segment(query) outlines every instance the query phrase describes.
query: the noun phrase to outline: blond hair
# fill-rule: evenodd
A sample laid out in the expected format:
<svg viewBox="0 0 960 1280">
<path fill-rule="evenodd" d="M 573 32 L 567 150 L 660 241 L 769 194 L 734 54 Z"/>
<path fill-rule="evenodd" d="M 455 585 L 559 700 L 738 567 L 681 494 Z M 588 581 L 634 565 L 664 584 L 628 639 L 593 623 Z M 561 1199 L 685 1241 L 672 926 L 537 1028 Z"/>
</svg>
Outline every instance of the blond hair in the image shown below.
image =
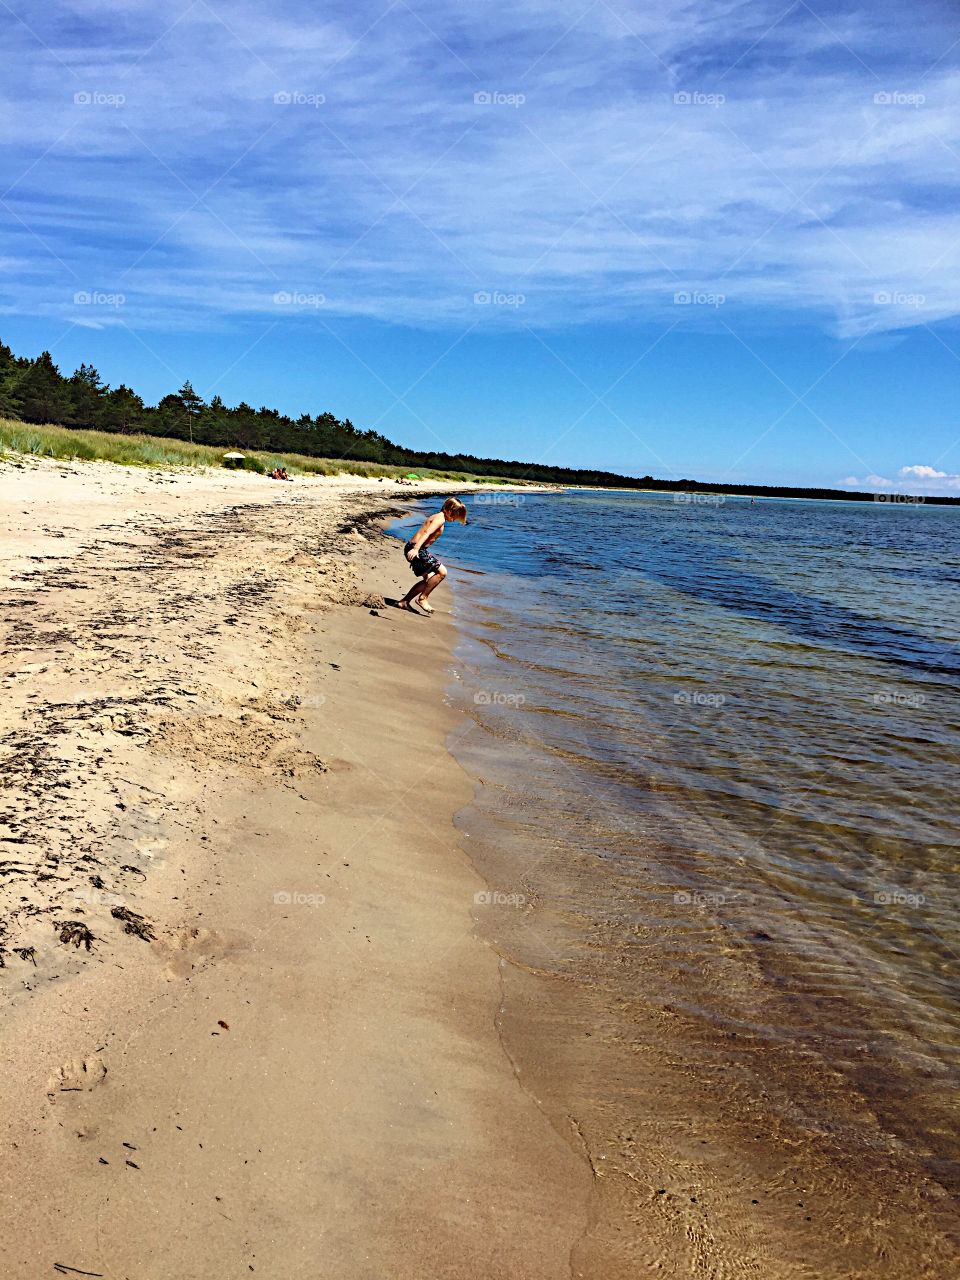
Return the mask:
<svg viewBox="0 0 960 1280">
<path fill-rule="evenodd" d="M 467 524 L 467 508 L 458 498 L 450 497 L 443 502 L 442 510 L 444 515 L 448 520 L 457 521 L 464 524 Z"/>
</svg>

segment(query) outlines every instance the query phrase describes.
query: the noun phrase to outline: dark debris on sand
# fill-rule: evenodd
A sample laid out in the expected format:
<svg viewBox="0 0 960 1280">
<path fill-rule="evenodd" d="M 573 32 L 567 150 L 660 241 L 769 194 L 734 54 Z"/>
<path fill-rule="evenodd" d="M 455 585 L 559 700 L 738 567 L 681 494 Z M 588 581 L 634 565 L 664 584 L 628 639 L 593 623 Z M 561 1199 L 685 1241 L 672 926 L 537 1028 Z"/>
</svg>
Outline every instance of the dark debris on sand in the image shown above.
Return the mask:
<svg viewBox="0 0 960 1280">
<path fill-rule="evenodd" d="M 91 950 L 95 937 L 85 922 L 78 919 L 54 921 L 54 928 L 59 930 L 59 938 L 61 942 L 67 944 L 71 943 L 78 948 L 84 944 L 87 951 Z"/>
<path fill-rule="evenodd" d="M 153 941 L 156 936 L 154 929 L 144 917 L 124 906 L 114 906 L 111 911 L 112 917 L 122 922 L 124 926 L 124 932 L 140 938 L 146 941 Z"/>
</svg>

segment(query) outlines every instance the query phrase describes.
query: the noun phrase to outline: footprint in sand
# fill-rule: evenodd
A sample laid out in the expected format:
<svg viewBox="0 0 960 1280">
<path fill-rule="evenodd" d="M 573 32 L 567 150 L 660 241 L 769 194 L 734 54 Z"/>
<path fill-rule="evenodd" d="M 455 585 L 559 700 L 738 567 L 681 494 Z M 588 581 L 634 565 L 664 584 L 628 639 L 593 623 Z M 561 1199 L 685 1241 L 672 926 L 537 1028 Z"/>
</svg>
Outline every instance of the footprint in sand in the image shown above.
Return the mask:
<svg viewBox="0 0 960 1280">
<path fill-rule="evenodd" d="M 46 1091 L 49 1097 L 53 1098 L 60 1092 L 79 1092 L 90 1091 L 103 1083 L 107 1072 L 106 1065 L 98 1055 L 92 1055 L 84 1059 L 73 1059 L 61 1065 L 49 1080 Z"/>
</svg>

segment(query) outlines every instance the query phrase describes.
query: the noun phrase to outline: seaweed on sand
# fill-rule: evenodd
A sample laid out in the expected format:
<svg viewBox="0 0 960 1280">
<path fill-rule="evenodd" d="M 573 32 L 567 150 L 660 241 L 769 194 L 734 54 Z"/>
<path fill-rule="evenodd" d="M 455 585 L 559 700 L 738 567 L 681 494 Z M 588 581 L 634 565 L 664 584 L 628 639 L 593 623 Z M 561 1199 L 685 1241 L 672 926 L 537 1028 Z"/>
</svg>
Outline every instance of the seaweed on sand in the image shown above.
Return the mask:
<svg viewBox="0 0 960 1280">
<path fill-rule="evenodd" d="M 146 941 L 153 941 L 156 935 L 152 926 L 140 915 L 123 906 L 114 906 L 111 911 L 112 917 L 119 920 L 123 923 L 125 932 L 138 937 Z"/>
<path fill-rule="evenodd" d="M 96 939 L 87 925 L 82 921 L 77 919 L 54 921 L 54 928 L 59 930 L 60 941 L 66 944 L 72 943 L 77 948 L 84 944 L 88 952 Z"/>
</svg>

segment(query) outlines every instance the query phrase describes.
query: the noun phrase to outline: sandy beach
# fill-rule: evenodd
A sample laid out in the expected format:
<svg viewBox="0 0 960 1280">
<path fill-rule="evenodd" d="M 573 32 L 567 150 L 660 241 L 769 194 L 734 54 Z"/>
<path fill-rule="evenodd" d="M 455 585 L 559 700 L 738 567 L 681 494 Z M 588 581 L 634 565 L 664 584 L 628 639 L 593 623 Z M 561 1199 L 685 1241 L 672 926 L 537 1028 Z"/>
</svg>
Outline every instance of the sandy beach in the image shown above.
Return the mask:
<svg viewBox="0 0 960 1280">
<path fill-rule="evenodd" d="M 444 744 L 458 722 L 442 699 L 452 636 L 449 595 L 438 593 L 436 618 L 416 620 L 378 604 L 407 580 L 380 523 L 403 495 L 392 485 L 338 478 L 282 485 L 244 474 L 171 473 L 37 461 L 0 465 L 3 820 L 0 890 L 2 1133 L 0 1273 L 24 1279 L 58 1274 L 210 1280 L 214 1277 L 552 1277 L 583 1273 L 570 1265 L 589 1223 L 592 1172 L 570 1138 L 552 1126 L 500 1040 L 501 961 L 473 930 L 473 896 L 485 887 L 461 853 L 451 817 L 472 790 Z"/>
</svg>

